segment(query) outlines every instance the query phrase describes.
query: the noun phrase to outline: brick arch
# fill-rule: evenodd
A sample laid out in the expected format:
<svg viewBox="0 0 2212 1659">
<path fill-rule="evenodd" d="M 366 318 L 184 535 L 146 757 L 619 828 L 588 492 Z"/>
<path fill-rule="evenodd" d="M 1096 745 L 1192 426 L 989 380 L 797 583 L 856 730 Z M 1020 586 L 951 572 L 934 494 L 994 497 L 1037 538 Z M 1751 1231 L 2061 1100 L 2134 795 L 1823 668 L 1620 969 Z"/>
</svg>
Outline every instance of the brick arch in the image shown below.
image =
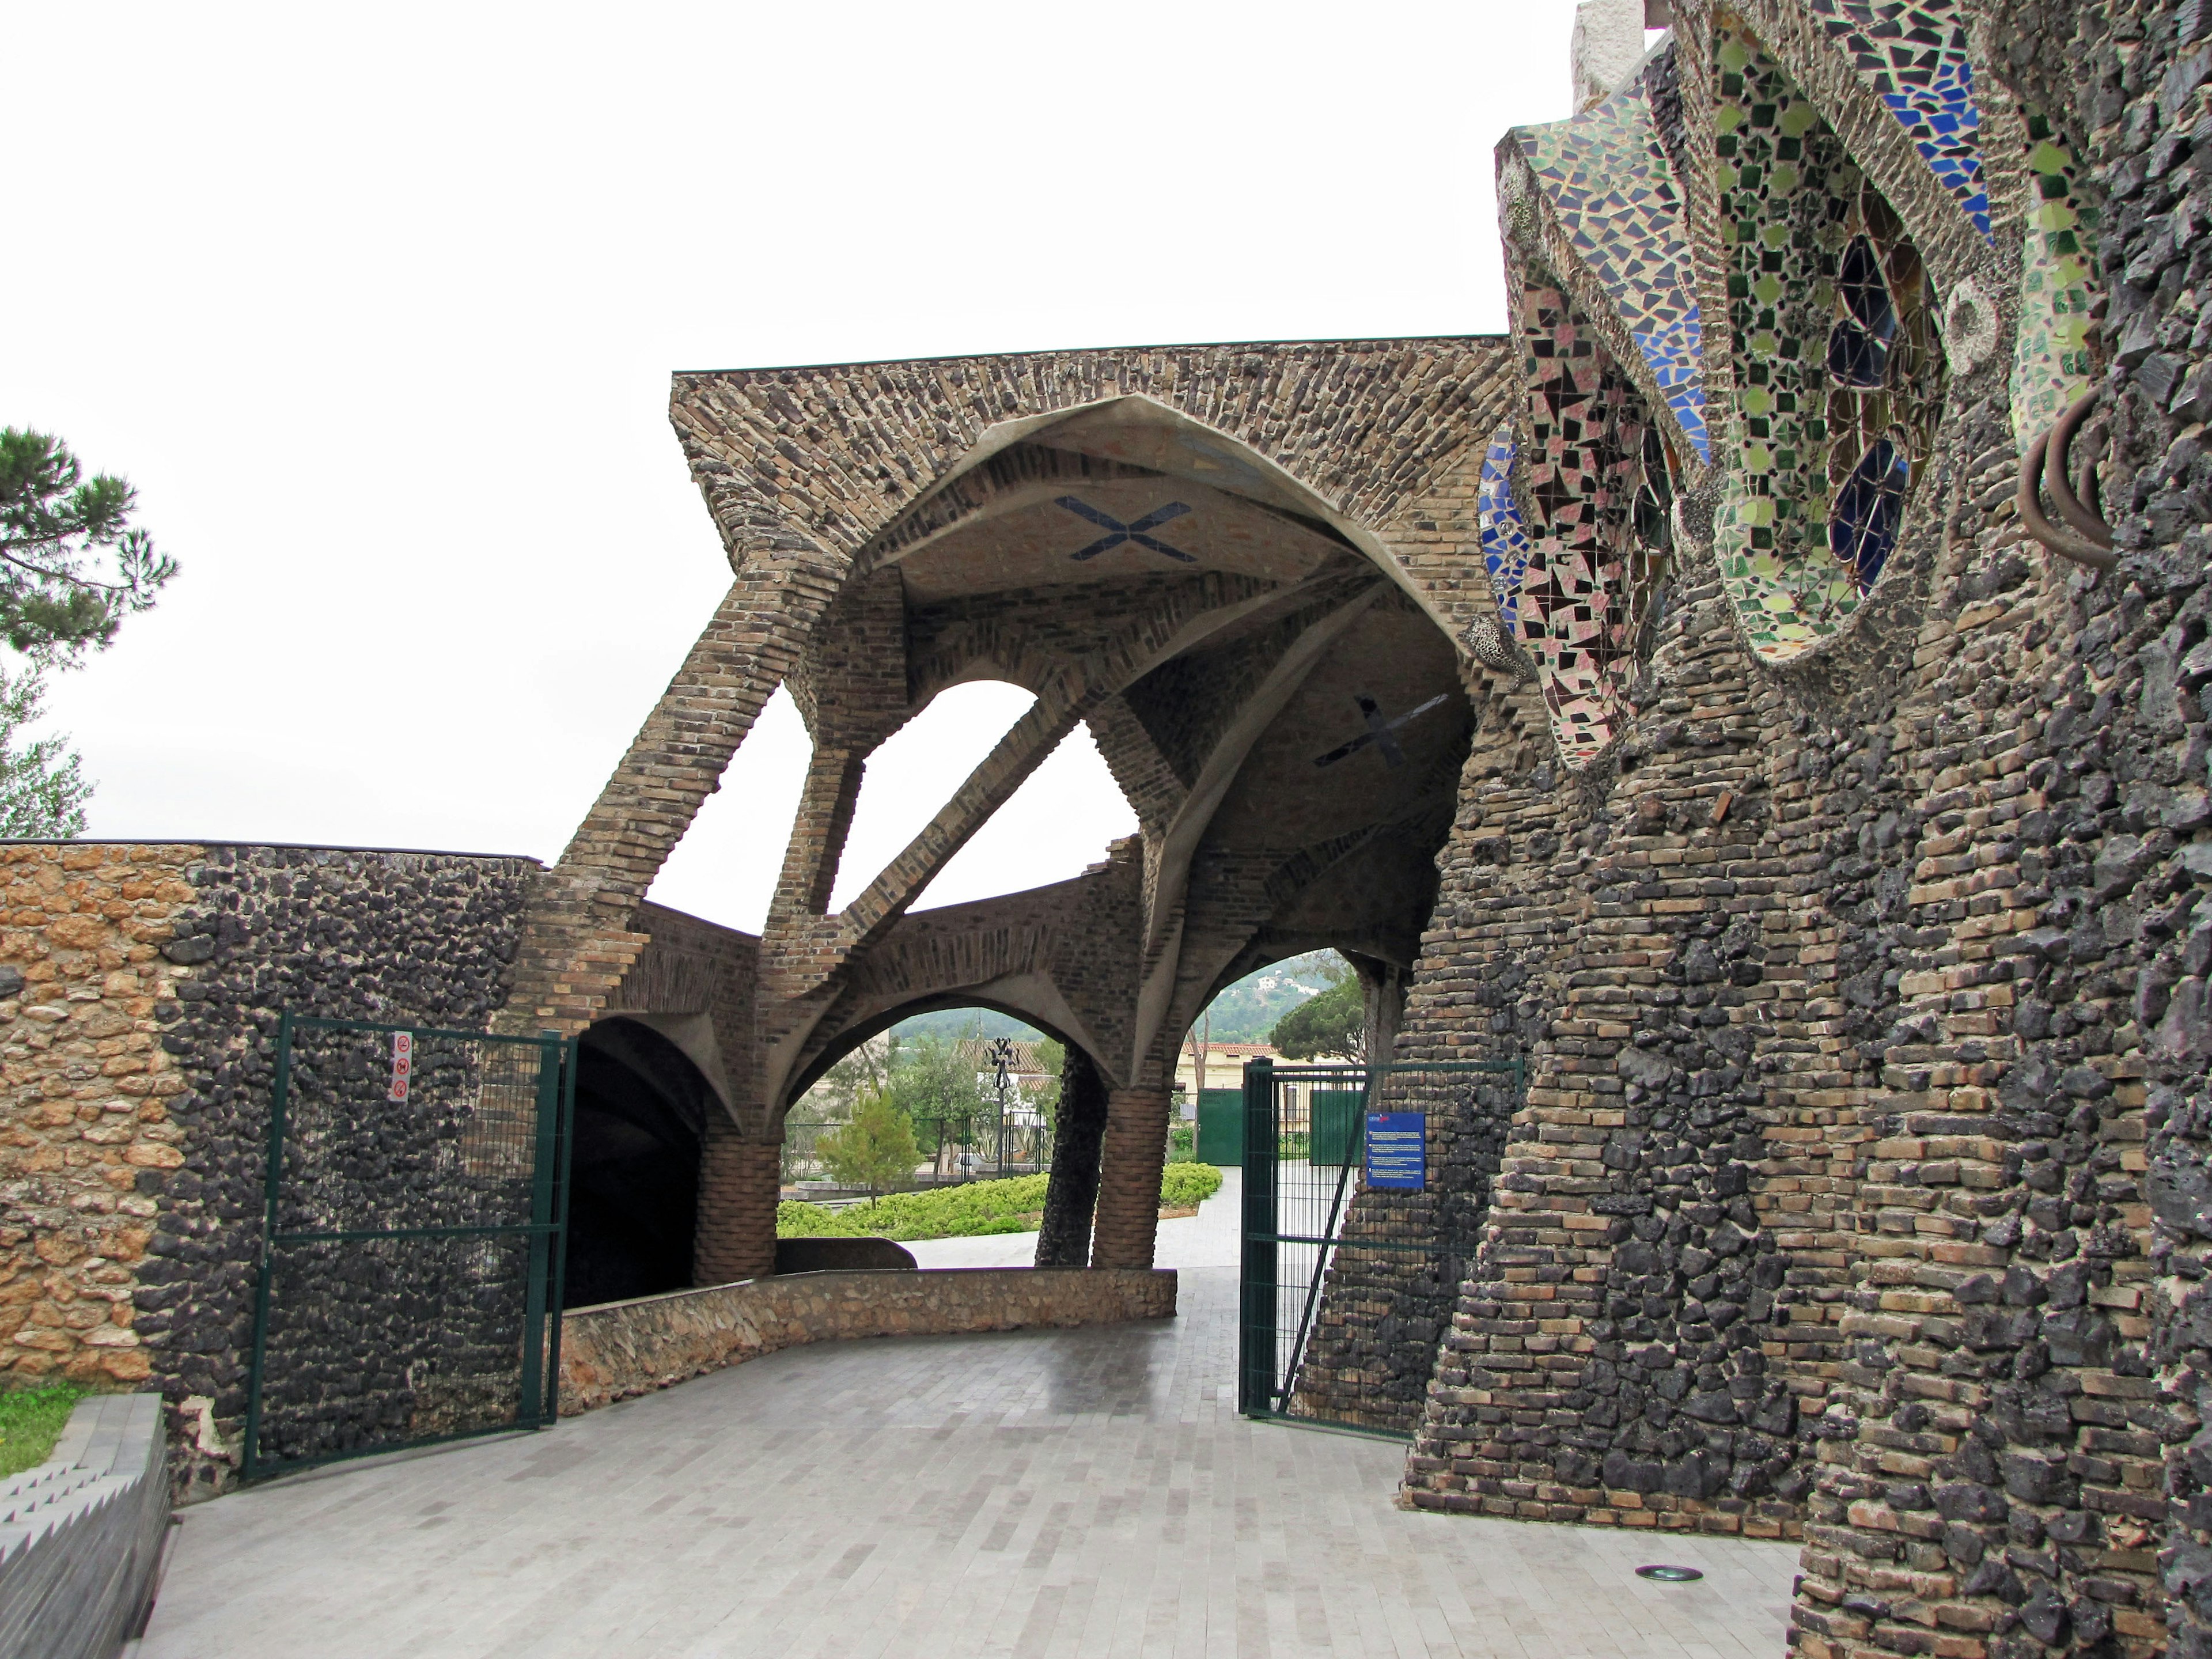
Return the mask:
<svg viewBox="0 0 2212 1659">
<path fill-rule="evenodd" d="M 776 688 L 804 665 L 808 644 L 857 576 L 859 556 L 919 501 L 935 509 L 949 483 L 975 490 L 994 461 L 1043 429 L 1126 404 L 1257 479 L 1260 497 L 1332 527 L 1454 635 L 1480 605 L 1459 563 L 1474 535 L 1469 507 L 1483 416 L 1511 390 L 1511 356 L 1496 339 L 1445 338 L 1079 352 L 677 376 L 671 413 L 730 556 L 737 580 L 534 900 L 505 1024 L 580 1030 L 634 962 L 645 940 L 628 918 Z M 831 799 L 846 781 L 827 775 L 808 785 Z M 1020 483 L 1019 468 L 1006 461 L 993 488 Z"/>
<path fill-rule="evenodd" d="M 1476 337 L 1129 349 L 681 374 L 676 377 L 671 415 L 737 566 L 757 551 L 794 551 L 809 544 L 850 559 L 915 501 L 1049 423 L 1125 398 L 1139 398 L 1229 440 L 1349 522 L 1379 526 L 1437 485 L 1455 468 L 1468 441 L 1466 416 L 1506 393 L 1513 366 L 1500 341 Z"/>
<path fill-rule="evenodd" d="M 868 1041 L 909 1018 L 933 1012 L 981 1009 L 1025 1022 L 1068 1049 L 1085 1048 L 1080 1036 L 1073 1037 L 1055 1022 L 1054 1016 L 1020 997 L 962 992 L 949 992 L 896 1005 L 840 1031 L 836 1040 L 792 1079 L 787 1111 L 829 1070 Z"/>
</svg>

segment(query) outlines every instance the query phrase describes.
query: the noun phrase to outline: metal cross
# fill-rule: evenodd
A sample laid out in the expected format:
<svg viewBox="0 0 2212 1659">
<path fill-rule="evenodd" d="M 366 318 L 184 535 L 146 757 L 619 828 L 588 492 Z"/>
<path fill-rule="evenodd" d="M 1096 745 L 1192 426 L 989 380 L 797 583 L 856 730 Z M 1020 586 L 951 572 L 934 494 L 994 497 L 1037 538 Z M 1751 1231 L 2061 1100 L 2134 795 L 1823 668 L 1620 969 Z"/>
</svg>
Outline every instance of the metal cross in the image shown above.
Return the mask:
<svg viewBox="0 0 2212 1659">
<path fill-rule="evenodd" d="M 1144 533 L 1194 510 L 1184 502 L 1170 502 L 1127 525 L 1069 495 L 1056 498 L 1056 505 L 1107 530 L 1109 533 L 1070 556 L 1074 562 L 1085 562 L 1127 541 L 1183 562 L 1194 563 L 1196 559 Z"/>
<path fill-rule="evenodd" d="M 1326 768 L 1372 744 L 1378 747 L 1388 766 L 1395 769 L 1403 765 L 1406 758 L 1394 735 L 1396 729 L 1447 701 L 1448 694 L 1440 694 L 1394 720 L 1384 721 L 1376 700 L 1365 694 L 1357 694 L 1354 698 L 1366 722 L 1366 732 L 1315 760 L 1316 768 Z"/>
</svg>

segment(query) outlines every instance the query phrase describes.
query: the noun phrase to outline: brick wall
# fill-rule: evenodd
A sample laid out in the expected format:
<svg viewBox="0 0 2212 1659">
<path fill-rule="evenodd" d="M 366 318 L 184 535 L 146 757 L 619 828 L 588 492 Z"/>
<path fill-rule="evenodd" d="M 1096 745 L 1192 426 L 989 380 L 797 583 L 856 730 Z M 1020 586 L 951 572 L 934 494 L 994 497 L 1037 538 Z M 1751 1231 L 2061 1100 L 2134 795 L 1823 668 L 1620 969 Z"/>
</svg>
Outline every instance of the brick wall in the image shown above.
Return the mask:
<svg viewBox="0 0 2212 1659">
<path fill-rule="evenodd" d="M 719 1114 L 709 1113 L 702 1151 L 694 1273 L 696 1283 L 710 1285 L 774 1274 L 776 1211 L 781 1182 L 781 1142 L 744 1138 L 738 1127 Z"/>
</svg>

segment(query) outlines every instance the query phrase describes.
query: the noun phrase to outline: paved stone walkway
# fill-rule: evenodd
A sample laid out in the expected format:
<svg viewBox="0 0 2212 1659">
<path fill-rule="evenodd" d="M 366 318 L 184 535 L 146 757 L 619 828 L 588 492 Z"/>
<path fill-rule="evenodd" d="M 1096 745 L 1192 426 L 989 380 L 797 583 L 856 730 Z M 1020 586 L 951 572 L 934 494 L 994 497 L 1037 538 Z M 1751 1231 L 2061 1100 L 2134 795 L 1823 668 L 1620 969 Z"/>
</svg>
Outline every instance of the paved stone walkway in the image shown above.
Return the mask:
<svg viewBox="0 0 2212 1659">
<path fill-rule="evenodd" d="M 708 1656 L 1070 1656 L 1473 1655 L 1492 1659 L 1779 1659 L 1796 1547 L 1411 1514 L 1391 1504 L 1402 1449 L 1364 1437 L 1243 1421 L 1233 1411 L 1235 1273 L 1200 1267 L 1182 1272 L 1182 1317 L 1139 1327 L 853 1342 L 792 1350 L 562 1425 L 550 1432 L 319 1471 L 189 1510 L 141 1659 L 705 1659 Z M 1704 1583 L 1666 1587 L 1636 1579 L 1633 1566 L 1656 1558 L 1702 1567 Z"/>
</svg>

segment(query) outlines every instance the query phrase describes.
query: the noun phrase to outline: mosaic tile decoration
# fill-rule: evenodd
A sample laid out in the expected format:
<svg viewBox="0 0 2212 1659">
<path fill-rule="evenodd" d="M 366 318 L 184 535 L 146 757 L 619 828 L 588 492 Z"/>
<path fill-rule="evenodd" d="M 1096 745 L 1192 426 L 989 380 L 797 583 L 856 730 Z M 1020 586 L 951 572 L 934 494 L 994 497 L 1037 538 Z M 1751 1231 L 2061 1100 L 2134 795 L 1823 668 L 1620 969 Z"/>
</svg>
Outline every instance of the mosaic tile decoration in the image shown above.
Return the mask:
<svg viewBox="0 0 2212 1659">
<path fill-rule="evenodd" d="M 1519 321 L 1531 398 L 1532 441 L 1527 460 L 1530 546 L 1517 602 L 1518 637 L 1535 660 L 1558 746 L 1569 765 L 1583 765 L 1607 747 L 1620 724 L 1620 693 L 1635 670 L 1635 635 L 1654 570 L 1638 538 L 1635 522 L 1650 422 L 1632 383 L 1598 344 L 1589 326 L 1559 289 L 1532 283 L 1522 293 Z"/>
<path fill-rule="evenodd" d="M 1724 585 L 1755 653 L 1784 661 L 1837 634 L 1880 575 L 1901 522 L 1901 495 L 1916 472 L 1941 387 L 1926 276 L 1900 226 L 1808 100 L 1752 37 L 1731 22 L 1716 29 L 1718 220 L 1727 248 L 1739 408 L 1715 522 L 1715 544 Z"/>
<path fill-rule="evenodd" d="M 1952 0 L 1808 0 L 1831 41 L 1850 55 L 1859 76 L 1876 92 L 1911 138 L 1922 156 L 1984 240 L 1995 243 L 1979 149 L 1979 121 L 1965 26 Z"/>
<path fill-rule="evenodd" d="M 1901 523 L 1905 497 L 1909 483 L 1909 467 L 1903 450 L 1888 438 L 1877 439 L 1854 465 L 1837 496 L 1830 526 L 1831 555 L 1852 572 L 1863 593 L 1871 589 L 1895 543 Z"/>
<path fill-rule="evenodd" d="M 1598 278 L 1641 352 L 1660 392 L 1702 462 L 1711 459 L 1700 366 L 1701 322 L 1691 282 L 1681 198 L 1644 88 L 1634 82 L 1577 118 L 1516 131 L 1516 138 L 1578 254 Z"/>
<path fill-rule="evenodd" d="M 1517 446 L 1510 422 L 1502 423 L 1491 438 L 1481 471 L 1478 497 L 1478 523 L 1486 570 L 1500 618 L 1510 637 L 1517 632 L 1519 598 L 1532 546 L 1512 491 L 1511 474 Z"/>
<path fill-rule="evenodd" d="M 2021 312 L 2010 386 L 2014 435 L 2022 453 L 2055 424 L 2060 414 L 2091 388 L 2097 369 L 2092 353 L 2094 333 L 2088 313 L 2096 262 L 2097 211 L 2076 195 L 2077 162 L 2045 116 L 2027 109 L 2027 164 L 2036 192 L 2025 236 L 2021 293 Z"/>
</svg>

